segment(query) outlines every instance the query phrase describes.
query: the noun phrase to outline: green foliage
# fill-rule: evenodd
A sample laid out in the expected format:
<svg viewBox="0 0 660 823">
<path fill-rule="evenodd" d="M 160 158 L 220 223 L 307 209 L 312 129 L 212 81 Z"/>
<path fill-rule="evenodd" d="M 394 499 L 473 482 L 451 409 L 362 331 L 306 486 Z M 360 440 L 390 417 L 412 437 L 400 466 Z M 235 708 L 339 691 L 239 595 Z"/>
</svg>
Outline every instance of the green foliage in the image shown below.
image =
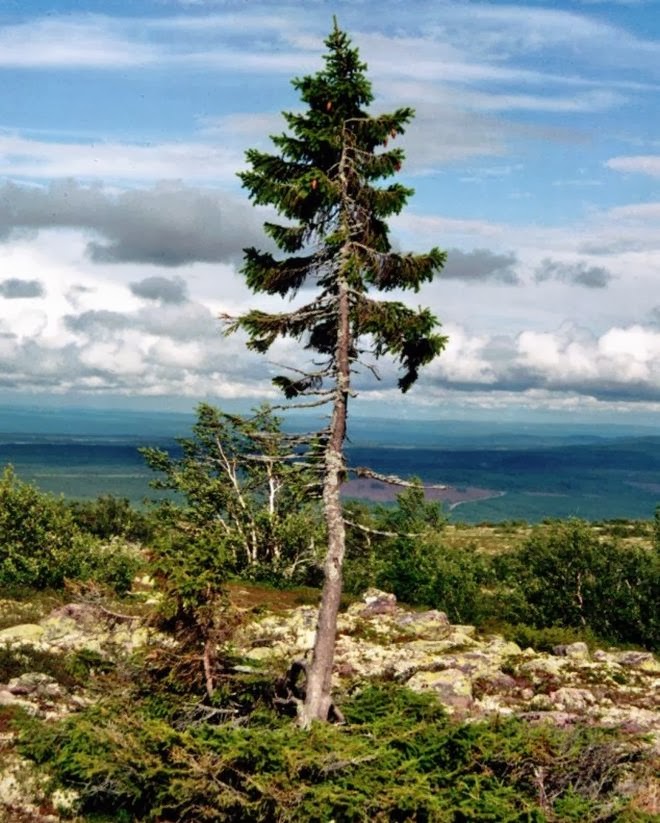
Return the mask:
<svg viewBox="0 0 660 823">
<path fill-rule="evenodd" d="M 235 620 L 224 591 L 228 580 L 237 576 L 279 583 L 306 582 L 317 561 L 317 546 L 324 536 L 313 491 L 314 478 L 298 460 L 290 460 L 292 446 L 281 431 L 279 420 L 266 405 L 256 410 L 251 417 L 227 414 L 208 404 L 199 404 L 192 437 L 180 440 L 181 456 L 173 456 L 164 450 L 151 448 L 140 449 L 150 467 L 161 475 L 151 485 L 176 492 L 183 502 L 165 501 L 158 510 L 160 526 L 151 544 L 152 571 L 164 596 L 159 607 L 162 624 L 173 632 L 180 645 L 180 660 L 166 663 L 172 675 L 192 684 L 203 676 L 209 697 L 214 693 L 223 664 L 217 653 L 218 644 L 228 637 Z"/>
<path fill-rule="evenodd" d="M 114 537 L 121 537 L 134 542 L 148 542 L 153 535 L 154 527 L 148 516 L 134 509 L 127 498 L 109 494 L 100 496 L 92 501 L 75 500 L 69 503 L 75 524 L 84 532 L 105 540 Z"/>
<path fill-rule="evenodd" d="M 657 609 L 660 599 L 660 558 L 657 553 L 638 546 L 623 546 L 609 540 L 600 540 L 592 528 L 582 521 L 570 520 L 536 528 L 521 550 L 499 562 L 501 577 L 510 582 L 521 596 L 510 600 L 513 622 L 526 622 L 538 627 L 550 626 L 587 627 L 603 638 L 641 644 L 656 649 L 660 644 L 660 616 Z"/>
<path fill-rule="evenodd" d="M 351 290 L 342 311 L 348 311 L 350 333 L 343 343 L 350 363 L 359 359 L 357 337 L 371 335 L 373 356 L 391 355 L 404 371 L 398 383 L 404 392 L 415 382 L 420 367 L 431 361 L 445 346 L 446 338 L 436 333 L 437 320 L 426 308 L 416 311 L 397 301 L 376 301 L 365 296 L 370 287 L 382 292 L 398 289 L 417 290 L 443 267 L 446 255 L 435 248 L 424 254 L 399 253 L 392 250 L 386 218 L 399 213 L 413 191 L 397 183 L 378 187 L 375 182 L 392 177 L 400 168 L 404 156 L 401 148 L 387 148 L 388 141 L 402 134 L 415 113 L 408 107 L 372 116 L 365 108 L 375 99 L 363 63 L 347 35 L 336 27 L 326 41 L 325 67 L 320 72 L 292 81 L 306 110 L 283 113 L 289 132 L 270 136 L 279 154 L 252 149 L 246 153 L 249 168 L 239 175 L 255 205 L 272 205 L 286 220 L 286 224 L 265 223 L 264 229 L 285 256 L 280 259 L 251 247 L 246 250 L 243 272 L 251 290 L 284 296 L 295 294 L 310 278 L 316 278 L 320 296 L 297 311 L 274 315 L 256 309 L 239 318 L 234 327 L 241 327 L 250 335 L 249 347 L 264 353 L 280 335 L 303 340 L 306 348 L 328 356 L 328 365 L 314 373 L 302 373 L 294 379 L 279 376 L 275 381 L 289 398 L 319 391 L 324 377 L 334 381 L 339 367 L 350 382 L 348 363 L 335 363 L 336 342 L 341 335 L 337 306 Z"/>
<path fill-rule="evenodd" d="M 118 595 L 125 595 L 130 591 L 134 580 L 137 574 L 144 570 L 147 564 L 145 559 L 138 546 L 120 537 L 115 537 L 107 540 L 85 538 L 82 542 L 84 549 L 79 558 L 79 564 L 75 575 L 66 575 L 72 579 L 93 582 L 108 587 Z"/>
<path fill-rule="evenodd" d="M 128 590 L 141 561 L 135 549 L 119 541 L 103 542 L 82 533 L 76 524 L 70 507 L 62 500 L 41 492 L 35 487 L 18 479 L 11 468 L 7 468 L 0 479 L 0 586 L 12 588 L 25 587 L 36 589 L 61 588 L 67 580 L 90 580 L 105 584 L 122 593 Z"/>
<path fill-rule="evenodd" d="M 249 417 L 229 414 L 207 404 L 199 404 L 192 437 L 179 440 L 182 456 L 173 456 L 161 449 L 145 448 L 140 450 L 150 467 L 161 476 L 151 483 L 155 488 L 173 490 L 184 500 L 183 505 L 170 501 L 161 504 L 158 516 L 162 527 L 156 540 L 159 569 L 171 568 L 172 574 L 178 576 L 186 597 L 198 576 L 200 592 L 211 583 L 221 585 L 230 576 L 283 578 L 290 582 L 304 581 L 307 570 L 316 563 L 316 544 L 322 537 L 318 507 L 313 501 L 309 486 L 313 481 L 307 469 L 285 457 L 292 450 L 281 430 L 280 421 L 266 405 L 258 409 Z"/>
<path fill-rule="evenodd" d="M 82 535 L 74 521 L 70 509 L 63 501 L 41 492 L 31 485 L 20 481 L 8 467 L 0 480 L 0 585 L 13 588 L 22 586 L 38 589 L 62 587 L 66 579 L 92 579 L 114 585 L 119 589 L 128 589 L 136 563 L 134 556 L 131 563 L 124 552 L 107 552 L 93 540 Z"/>
<path fill-rule="evenodd" d="M 511 625 L 511 624 L 496 623 L 494 627 L 500 634 L 516 643 L 523 649 L 530 647 L 539 652 L 552 652 L 556 646 L 572 644 L 579 641 L 586 642 L 592 649 L 599 645 L 599 640 L 589 629 L 559 626 L 553 626 L 538 628 L 524 624 Z"/>
<path fill-rule="evenodd" d="M 421 485 L 415 485 L 398 495 L 396 506 L 380 506 L 370 509 L 354 502 L 348 506 L 347 519 L 353 525 L 348 532 L 348 556 L 346 564 L 346 590 L 356 594 L 371 585 L 394 593 L 400 601 L 413 605 L 424 605 L 444 610 L 454 622 L 480 622 L 484 615 L 485 603 L 483 589 L 489 582 L 491 575 L 487 559 L 474 551 L 457 550 L 446 545 L 441 534 L 446 522 L 440 502 L 426 502 Z"/>
<path fill-rule="evenodd" d="M 40 649 L 30 644 L 2 644 L 0 648 L 0 683 L 7 683 L 11 679 L 29 672 L 37 672 L 51 676 L 62 686 L 69 689 L 83 685 L 88 679 L 91 670 L 106 671 L 114 665 L 97 653 L 86 650 L 77 651 L 65 655 Z"/>
<path fill-rule="evenodd" d="M 76 576 L 83 551 L 81 537 L 64 502 L 41 492 L 31 485 L 20 481 L 9 466 L 0 479 L 0 586 L 30 586 L 36 588 L 59 587 L 63 585 L 65 577 Z"/>
<path fill-rule="evenodd" d="M 656 552 L 660 553 L 660 504 L 655 508 L 653 527 L 654 549 L 655 547 Z"/>
<path fill-rule="evenodd" d="M 550 521 L 534 529 L 520 548 L 503 553 L 486 554 L 476 545 L 453 545 L 443 537 L 443 519 L 437 504 L 425 503 L 420 488 L 411 488 L 398 497 L 396 506 L 369 508 L 359 503 L 348 504 L 348 557 L 346 565 L 346 591 L 357 594 L 372 585 L 393 592 L 404 603 L 443 609 L 452 621 L 499 629 L 520 643 L 542 649 L 577 640 L 621 642 L 641 645 L 653 649 L 660 647 L 660 552 L 643 544 L 617 543 L 611 531 L 579 521 Z"/>
<path fill-rule="evenodd" d="M 245 723 L 171 723 L 152 712 L 148 703 L 112 699 L 52 724 L 22 719 L 21 752 L 49 769 L 53 784 L 77 789 L 83 815 L 113 815 L 114 820 L 231 821 L 242 823 L 337 820 L 346 823 L 401 821 L 518 821 L 583 820 L 626 819 L 621 799 L 616 794 L 616 782 L 638 754 L 612 733 L 582 728 L 562 730 L 549 726 L 534 727 L 515 720 L 462 724 L 448 720 L 433 696 L 416 694 L 391 684 L 366 686 L 343 704 L 347 723 L 342 727 L 316 723 L 307 732 L 258 707 Z"/>
</svg>

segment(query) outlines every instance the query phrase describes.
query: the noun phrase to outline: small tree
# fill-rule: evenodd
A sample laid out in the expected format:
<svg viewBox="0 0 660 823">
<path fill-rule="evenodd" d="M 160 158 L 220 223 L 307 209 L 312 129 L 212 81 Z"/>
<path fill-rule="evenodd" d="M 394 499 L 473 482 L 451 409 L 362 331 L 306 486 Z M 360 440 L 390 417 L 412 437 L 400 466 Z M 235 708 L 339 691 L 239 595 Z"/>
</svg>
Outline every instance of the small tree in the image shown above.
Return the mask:
<svg viewBox="0 0 660 823">
<path fill-rule="evenodd" d="M 160 448 L 140 448 L 148 466 L 160 475 L 150 483 L 155 488 L 176 492 L 175 500 L 161 501 L 158 511 L 159 528 L 152 545 L 152 567 L 162 589 L 160 616 L 179 642 L 176 654 L 165 666 L 171 679 L 192 683 L 199 677 L 201 659 L 206 691 L 212 697 L 222 662 L 218 657 L 218 644 L 230 636 L 237 621 L 227 598 L 226 581 L 233 575 L 262 578 L 265 574 L 289 580 L 298 579 L 317 563 L 317 546 L 323 533 L 318 512 L 318 500 L 308 501 L 308 491 L 315 478 L 300 460 L 288 461 L 287 457 L 300 457 L 280 429 L 280 421 L 266 405 L 258 408 L 252 416 L 232 415 L 207 404 L 199 404 L 191 437 L 179 439 L 181 453 L 175 456 Z"/>
<path fill-rule="evenodd" d="M 233 573 L 256 578 L 266 571 L 289 579 L 315 560 L 315 530 L 308 525 L 315 517 L 309 502 L 310 487 L 315 478 L 301 461 L 286 459 L 300 457 L 280 428 L 280 421 L 267 405 L 260 407 L 250 416 L 228 414 L 213 406 L 202 403 L 197 407 L 197 418 L 191 437 L 178 439 L 181 454 L 175 457 L 163 449 L 148 447 L 139 449 L 150 468 L 160 476 L 150 483 L 153 488 L 172 491 L 178 495 L 178 501 L 161 503 L 161 521 L 170 520 L 176 530 L 185 533 L 187 541 L 206 545 L 217 554 L 215 564 L 221 558 L 225 577 Z"/>
<path fill-rule="evenodd" d="M 298 113 L 283 113 L 290 132 L 271 137 L 279 153 L 273 154 L 251 149 L 246 154 L 251 168 L 239 176 L 255 204 L 274 206 L 287 223 L 265 223 L 265 230 L 285 256 L 280 258 L 253 248 L 246 249 L 243 269 L 248 285 L 256 292 L 293 296 L 311 280 L 317 287 L 316 297 L 298 309 L 276 314 L 253 310 L 232 323 L 230 331 L 240 328 L 248 332 L 250 348 L 265 353 L 280 336 L 296 338 L 320 357 L 309 371 L 296 371 L 293 377 L 279 376 L 274 381 L 289 399 L 315 395 L 313 403 L 328 402 L 331 406 L 330 424 L 323 434 L 322 483 L 328 546 L 324 569 L 324 583 L 313 656 L 307 676 L 305 702 L 300 721 L 307 726 L 313 719 L 327 719 L 331 706 L 331 685 L 337 617 L 341 593 L 346 533 L 339 490 L 345 475 L 344 445 L 352 375 L 368 350 L 376 358 L 389 353 L 401 366 L 400 389 L 406 392 L 417 378 L 420 367 L 430 362 L 443 348 L 447 339 L 436 333 L 437 320 L 428 309 L 414 310 L 400 302 L 377 300 L 368 295 L 369 287 L 381 292 L 404 289 L 416 291 L 443 266 L 446 255 L 435 247 L 426 254 L 392 252 L 385 219 L 401 210 L 412 192 L 397 182 L 380 188 L 375 181 L 395 175 L 404 159 L 402 149 L 385 149 L 389 141 L 401 134 L 414 113 L 409 107 L 373 116 L 365 110 L 374 98 L 357 51 L 336 23 L 326 42 L 325 68 L 321 72 L 292 81 L 308 110 Z"/>
</svg>

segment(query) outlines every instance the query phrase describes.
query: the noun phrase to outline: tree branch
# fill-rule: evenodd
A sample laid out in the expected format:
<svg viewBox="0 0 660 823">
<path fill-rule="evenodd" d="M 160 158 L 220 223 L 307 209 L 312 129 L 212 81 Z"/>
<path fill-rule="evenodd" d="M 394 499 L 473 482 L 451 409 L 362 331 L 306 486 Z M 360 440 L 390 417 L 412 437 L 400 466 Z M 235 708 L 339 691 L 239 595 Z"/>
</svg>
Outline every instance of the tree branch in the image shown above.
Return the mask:
<svg viewBox="0 0 660 823">
<path fill-rule="evenodd" d="M 359 478 L 368 478 L 378 480 L 385 483 L 410 488 L 420 487 L 424 489 L 446 490 L 448 486 L 444 484 L 420 484 L 419 482 L 409 481 L 403 479 L 394 474 L 384 475 L 364 467 L 349 468 L 348 471 L 353 473 Z"/>
</svg>

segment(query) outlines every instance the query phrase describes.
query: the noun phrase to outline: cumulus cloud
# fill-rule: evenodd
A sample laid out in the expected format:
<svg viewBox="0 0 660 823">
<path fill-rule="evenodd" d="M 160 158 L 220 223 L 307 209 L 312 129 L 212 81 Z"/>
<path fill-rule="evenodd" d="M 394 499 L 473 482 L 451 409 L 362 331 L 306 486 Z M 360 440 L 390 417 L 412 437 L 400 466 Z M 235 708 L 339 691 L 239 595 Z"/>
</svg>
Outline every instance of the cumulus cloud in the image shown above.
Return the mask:
<svg viewBox="0 0 660 823">
<path fill-rule="evenodd" d="M 17 390 L 123 394 L 135 396 L 163 395 L 201 397 L 212 394 L 234 397 L 263 397 L 273 394 L 269 379 L 273 368 L 265 358 L 250 354 L 239 335 L 229 338 L 223 337 L 221 325 L 211 310 L 199 303 L 188 301 L 180 304 L 170 303 L 144 306 L 133 311 L 89 310 L 63 316 L 61 324 L 67 333 L 47 337 L 43 327 L 27 337 L 9 332 L 0 335 L 0 385 Z"/>
<path fill-rule="evenodd" d="M 486 249 L 478 249 L 468 252 L 464 252 L 458 249 L 451 249 L 448 253 L 447 262 L 442 272 L 443 278 L 457 279 L 469 282 L 477 282 L 487 280 L 497 281 L 508 284 L 516 284 L 520 281 L 515 269 L 518 262 L 515 253 L 498 254 Z"/>
<path fill-rule="evenodd" d="M 16 278 L 9 278 L 0 282 L 0 295 L 7 299 L 24 299 L 40 297 L 44 295 L 44 288 L 41 282 L 37 280 L 28 280 Z"/>
<path fill-rule="evenodd" d="M 555 333 L 526 331 L 517 336 L 518 363 L 532 378 L 536 378 L 536 385 L 546 388 L 579 390 L 583 393 L 603 398 L 616 397 L 634 397 L 639 399 L 660 400 L 660 332 L 637 325 L 627 327 L 613 327 L 598 337 L 593 337 L 571 327 L 564 328 Z"/>
<path fill-rule="evenodd" d="M 262 240 L 260 223 L 256 211 L 245 202 L 226 192 L 188 187 L 179 183 L 163 183 L 147 189 L 128 190 L 115 194 L 96 186 L 82 186 L 72 181 L 56 182 L 47 188 L 30 187 L 7 183 L 0 190 L 0 238 L 9 239 L 15 231 L 60 228 L 75 228 L 97 235 L 87 244 L 87 252 L 93 261 L 107 263 L 144 263 L 172 267 L 194 262 L 231 262 L 241 258 L 243 247 Z"/>
<path fill-rule="evenodd" d="M 130 289 L 133 294 L 138 297 L 149 300 L 172 304 L 179 304 L 187 301 L 187 287 L 185 282 L 181 277 L 168 278 L 160 276 L 153 276 L 130 284 Z"/>
<path fill-rule="evenodd" d="M 514 336 L 473 334 L 459 326 L 448 326 L 450 341 L 445 352 L 422 373 L 419 390 L 425 395 L 445 390 L 469 392 L 487 391 L 523 394 L 534 390 L 559 394 L 569 393 L 586 398 L 627 400 L 633 402 L 660 402 L 660 330 L 641 326 L 613 327 L 599 336 L 572 324 L 567 324 L 555 331 L 522 331 Z"/>
<path fill-rule="evenodd" d="M 6 322 L 0 330 L 0 381 L 6 388 L 57 391 L 103 392 L 148 395 L 204 396 L 222 391 L 228 396 L 273 396 L 270 379 L 283 368 L 273 363 L 300 363 L 300 347 L 293 341 L 283 341 L 265 358 L 247 351 L 240 335 L 224 338 L 219 321 L 209 307 L 190 299 L 180 303 L 150 301 L 129 312 L 90 308 L 61 318 L 66 333 L 48 337 L 43 323 L 24 336 Z M 569 323 L 554 331 L 526 329 L 508 334 L 476 333 L 457 323 L 448 323 L 443 330 L 450 336 L 445 352 L 423 371 L 417 397 L 438 396 L 444 391 L 525 393 L 532 391 L 572 394 L 601 399 L 660 402 L 660 311 L 651 312 L 659 324 L 614 326 L 598 334 Z M 387 391 L 395 385 L 396 369 L 386 361 L 382 362 L 382 383 L 359 379 L 359 391 L 366 400 L 374 392 Z"/>
<path fill-rule="evenodd" d="M 563 262 L 545 258 L 535 270 L 534 278 L 537 283 L 553 280 L 594 289 L 601 289 L 606 287 L 613 277 L 612 273 L 602 266 L 591 266 L 581 261 L 575 262 Z"/>
</svg>

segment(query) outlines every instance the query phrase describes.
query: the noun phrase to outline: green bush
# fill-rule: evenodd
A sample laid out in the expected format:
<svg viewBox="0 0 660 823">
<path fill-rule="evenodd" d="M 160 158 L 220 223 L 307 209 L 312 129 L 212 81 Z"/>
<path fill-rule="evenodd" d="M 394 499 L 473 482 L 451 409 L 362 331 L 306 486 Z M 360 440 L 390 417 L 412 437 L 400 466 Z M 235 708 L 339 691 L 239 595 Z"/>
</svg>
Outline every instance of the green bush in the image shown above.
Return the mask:
<svg viewBox="0 0 660 823">
<path fill-rule="evenodd" d="M 222 558 L 225 576 L 238 575 L 252 579 L 269 578 L 304 584 L 307 569 L 318 564 L 324 528 L 311 488 L 318 484 L 318 476 L 305 461 L 290 460 L 292 446 L 281 429 L 281 422 L 266 405 L 256 409 L 251 417 L 229 414 L 207 404 L 199 404 L 191 437 L 179 439 L 180 453 L 173 456 L 159 448 L 143 448 L 139 450 L 157 477 L 151 487 L 176 493 L 176 500 L 163 503 L 157 516 L 172 532 L 177 531 L 187 540 L 216 545 Z"/>
<path fill-rule="evenodd" d="M 101 542 L 89 535 L 83 534 L 75 523 L 71 509 L 64 501 L 42 492 L 32 485 L 19 480 L 11 468 L 6 468 L 0 480 L 0 586 L 11 588 L 26 587 L 34 589 L 61 588 L 66 580 L 91 580 L 108 585 L 119 592 L 127 591 L 141 562 L 136 550 L 121 541 Z"/>
<path fill-rule="evenodd" d="M 516 720 L 462 724 L 448 720 L 435 698 L 391 685 L 369 685 L 343 703 L 347 725 L 316 724 L 306 732 L 261 707 L 242 722 L 172 724 L 149 712 L 147 704 L 107 701 L 51 725 L 23 719 L 21 752 L 51 770 L 53 787 L 64 786 L 78 790 L 82 814 L 111 815 L 113 820 L 188 822 L 230 820 L 236 823 L 328 821 L 355 823 L 398 821 L 436 821 L 440 823 L 479 821 L 588 821 L 645 819 L 628 815 L 616 789 L 617 782 L 639 753 L 608 731 L 582 728 L 562 730 L 546 725 L 533 727 Z"/>
<path fill-rule="evenodd" d="M 352 502 L 347 508 L 347 518 L 349 522 L 347 560 L 345 566 L 345 590 L 356 594 L 373 585 L 394 593 L 402 603 L 443 609 L 454 622 L 479 622 L 486 614 L 484 588 L 490 584 L 491 573 L 488 559 L 474 550 L 465 551 L 448 547 L 442 539 L 446 520 L 439 502 L 426 502 L 422 486 L 416 485 L 398 495 L 396 505 L 371 507 Z"/>
<path fill-rule="evenodd" d="M 39 589 L 62 586 L 65 578 L 78 576 L 81 560 L 85 553 L 84 540 L 73 520 L 70 510 L 63 501 L 41 492 L 33 486 L 19 480 L 11 468 L 6 468 L 0 480 L 0 586 L 28 586 Z"/>
<path fill-rule="evenodd" d="M 118 594 L 123 595 L 129 592 L 136 575 L 145 568 L 146 562 L 137 546 L 119 537 L 115 537 L 108 540 L 97 540 L 88 538 L 83 542 L 84 550 L 81 554 L 77 571 L 75 578 L 80 580 L 94 582 L 108 587 Z"/>
<path fill-rule="evenodd" d="M 503 617 L 514 623 L 528 623 L 538 628 L 556 626 L 587 629 L 608 640 L 639 644 L 651 648 L 660 648 L 660 556 L 657 552 L 638 546 L 623 546 L 610 540 L 601 540 L 592 527 L 582 521 L 571 520 L 554 522 L 535 529 L 522 548 L 514 554 L 496 561 L 501 585 L 508 585 L 515 594 L 503 606 Z"/>
<path fill-rule="evenodd" d="M 554 626 L 538 628 L 524 624 L 511 625 L 499 623 L 494 626 L 498 633 L 518 644 L 523 649 L 530 647 L 537 651 L 544 652 L 552 652 L 556 646 L 567 645 L 580 641 L 587 643 L 589 647 L 593 648 L 599 645 L 598 639 L 590 630 L 570 627 Z"/>
<path fill-rule="evenodd" d="M 134 509 L 127 498 L 120 498 L 109 494 L 100 496 L 92 501 L 72 501 L 68 503 L 76 525 L 84 532 L 103 539 L 109 539 L 115 537 L 121 537 L 134 542 L 147 542 L 153 537 L 154 525 L 151 518 L 145 514 Z"/>
</svg>

